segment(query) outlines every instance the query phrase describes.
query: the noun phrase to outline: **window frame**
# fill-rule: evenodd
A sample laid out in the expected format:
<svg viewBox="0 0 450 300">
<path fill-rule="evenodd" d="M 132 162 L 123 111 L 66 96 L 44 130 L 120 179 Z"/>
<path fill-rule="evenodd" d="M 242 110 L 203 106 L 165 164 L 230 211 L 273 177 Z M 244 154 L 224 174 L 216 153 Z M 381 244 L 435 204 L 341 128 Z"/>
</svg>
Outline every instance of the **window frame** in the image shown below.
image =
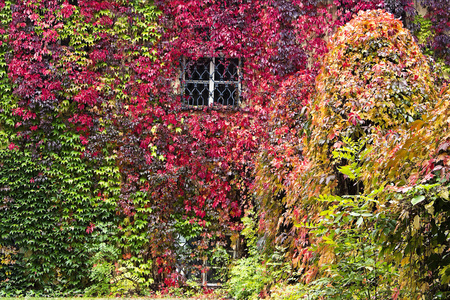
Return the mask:
<svg viewBox="0 0 450 300">
<path fill-rule="evenodd" d="M 227 107 L 240 107 L 242 96 L 242 59 L 234 57 L 226 57 L 222 55 L 212 57 L 200 57 L 199 59 L 188 61 L 191 60 L 183 56 L 181 63 L 181 69 L 180 80 L 182 103 L 188 107 L 210 107 L 217 104 Z M 200 60 L 208 60 L 208 79 L 196 79 L 188 78 L 189 63 L 192 63 L 194 67 Z M 191 91 L 190 95 L 186 94 L 188 84 L 194 84 L 196 90 L 198 85 L 207 85 L 208 99 L 204 99 L 200 96 L 199 98 L 203 99 L 202 105 L 197 103 L 201 102 L 197 99 L 191 100 L 188 98 L 193 96 Z M 224 80 L 223 76 L 220 78 L 216 78 L 216 74 L 219 72 L 218 67 L 221 64 L 227 67 L 224 71 L 225 74 L 230 63 L 232 63 L 236 66 L 236 74 L 228 74 L 232 77 L 236 76 L 236 80 L 233 80 L 235 78 L 230 78 L 231 80 Z M 221 104 L 219 100 L 224 93 L 219 91 L 219 85 L 225 85 L 225 88 L 230 95 L 226 100 L 227 104 Z M 216 92 L 220 93 L 219 97 L 215 96 Z M 226 65 L 220 62 L 226 62 L 230 62 Z M 195 104 L 189 104 L 192 100 Z M 236 63 L 231 61 L 236 60 Z M 230 103 L 230 97 L 232 103 Z"/>
</svg>

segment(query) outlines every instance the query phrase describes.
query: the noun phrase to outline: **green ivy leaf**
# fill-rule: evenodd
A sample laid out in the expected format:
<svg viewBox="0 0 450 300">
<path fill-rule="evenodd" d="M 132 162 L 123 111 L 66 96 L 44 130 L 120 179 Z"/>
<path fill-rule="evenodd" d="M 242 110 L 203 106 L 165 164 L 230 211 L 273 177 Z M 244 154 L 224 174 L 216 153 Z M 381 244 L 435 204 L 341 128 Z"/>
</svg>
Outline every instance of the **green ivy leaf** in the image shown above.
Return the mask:
<svg viewBox="0 0 450 300">
<path fill-rule="evenodd" d="M 411 201 L 412 205 L 414 206 L 419 203 L 423 201 L 424 199 L 425 201 L 425 196 L 421 195 L 414 197 Z"/>
</svg>

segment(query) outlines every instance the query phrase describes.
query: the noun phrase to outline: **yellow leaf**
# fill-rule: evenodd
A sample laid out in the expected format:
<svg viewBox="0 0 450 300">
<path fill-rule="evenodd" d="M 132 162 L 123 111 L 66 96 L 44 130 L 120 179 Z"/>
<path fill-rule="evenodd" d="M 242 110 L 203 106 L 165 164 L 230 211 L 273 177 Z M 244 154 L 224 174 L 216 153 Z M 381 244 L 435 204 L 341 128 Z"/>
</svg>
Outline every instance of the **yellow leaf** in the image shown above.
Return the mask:
<svg viewBox="0 0 450 300">
<path fill-rule="evenodd" d="M 403 266 L 409 263 L 409 257 L 404 257 L 401 262 L 402 267 Z"/>
<path fill-rule="evenodd" d="M 423 283 L 421 287 L 422 292 L 427 292 L 425 291 L 429 290 L 429 286 L 428 283 Z"/>
<path fill-rule="evenodd" d="M 434 214 L 434 201 L 430 202 L 429 204 L 425 205 L 425 209 L 427 209 L 428 213 L 432 215 Z"/>
<path fill-rule="evenodd" d="M 421 120 L 418 120 L 414 121 L 414 122 L 410 124 L 411 129 L 420 129 L 424 124 L 425 123 Z"/>
<path fill-rule="evenodd" d="M 419 229 L 420 227 L 420 218 L 417 214 L 414 218 L 414 220 L 413 225 L 415 229 Z"/>
<path fill-rule="evenodd" d="M 449 200 L 449 191 L 446 189 L 442 190 L 441 191 L 439 194 L 440 196 L 446 200 Z"/>
</svg>

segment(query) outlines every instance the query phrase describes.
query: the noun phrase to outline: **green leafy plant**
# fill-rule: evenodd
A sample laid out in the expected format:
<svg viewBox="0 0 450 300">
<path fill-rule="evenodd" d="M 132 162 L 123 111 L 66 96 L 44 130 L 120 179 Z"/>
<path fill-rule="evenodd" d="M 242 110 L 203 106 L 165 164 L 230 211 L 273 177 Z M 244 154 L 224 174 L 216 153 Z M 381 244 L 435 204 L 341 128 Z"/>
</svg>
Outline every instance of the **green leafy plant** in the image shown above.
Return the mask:
<svg viewBox="0 0 450 300">
<path fill-rule="evenodd" d="M 249 253 L 248 257 L 244 257 L 237 260 L 232 263 L 229 273 L 229 279 L 226 285 L 226 289 L 230 295 L 237 299 L 256 299 L 267 296 L 271 286 L 278 282 L 285 281 L 292 275 L 292 271 L 291 264 L 285 262 L 286 249 L 281 248 L 277 248 L 268 256 L 264 255 L 258 245 L 258 240 L 262 238 L 259 236 L 255 221 L 253 220 L 254 214 L 250 209 L 243 219 L 244 227 L 242 233 L 245 238 Z"/>
<path fill-rule="evenodd" d="M 111 295 L 113 285 L 112 283 L 113 279 L 118 273 L 117 267 L 121 252 L 118 248 L 110 243 L 111 239 L 114 235 L 113 227 L 111 223 L 97 225 L 97 229 L 94 234 L 97 238 L 97 243 L 85 246 L 90 256 L 89 263 L 91 266 L 89 277 L 92 283 L 85 291 L 86 296 L 96 295 L 100 296 L 105 295 Z"/>
<path fill-rule="evenodd" d="M 214 273 L 214 280 L 223 283 L 228 279 L 229 275 L 229 270 L 228 268 L 231 262 L 231 256 L 223 246 L 217 244 L 215 248 L 211 250 L 211 254 L 208 257 L 208 264 L 209 268 L 213 269 Z"/>
<path fill-rule="evenodd" d="M 313 290 L 316 299 L 323 297 L 327 299 L 369 299 L 385 299 L 394 293 L 394 288 L 399 287 L 396 283 L 398 276 L 398 271 L 393 264 L 385 261 L 381 256 L 381 246 L 378 240 L 384 229 L 384 224 L 391 222 L 383 211 L 373 212 L 376 201 L 371 197 L 376 196 L 376 191 L 367 197 L 350 196 L 346 197 L 326 196 L 319 197 L 318 201 L 329 203 L 328 209 L 321 212 L 321 221 L 310 232 L 321 239 L 320 242 L 312 246 L 312 250 L 321 253 L 319 263 L 321 275 L 311 283 L 309 291 Z"/>
<path fill-rule="evenodd" d="M 231 265 L 229 273 L 230 277 L 226 284 L 227 290 L 231 296 L 237 299 L 247 299 L 256 298 L 266 285 L 272 280 L 263 263 L 263 259 L 258 250 L 257 243 L 258 235 L 256 225 L 253 219 L 253 212 L 250 211 L 242 220 L 244 225 L 242 233 L 246 239 L 248 250 L 249 248 L 249 256 L 238 259 Z"/>
<path fill-rule="evenodd" d="M 396 193 L 391 194 L 391 203 L 399 203 L 388 211 L 392 218 L 396 217 L 395 228 L 387 232 L 382 240 L 382 253 L 386 256 L 386 260 L 395 263 L 399 268 L 399 280 L 410 290 L 430 299 L 445 299 L 449 294 L 446 287 L 450 281 L 449 276 L 450 259 L 447 254 L 449 247 L 447 242 L 446 233 L 448 229 L 449 219 L 448 203 L 450 199 L 448 195 L 449 185 L 447 180 L 440 180 L 436 183 L 418 184 L 413 186 L 400 188 Z"/>
<path fill-rule="evenodd" d="M 310 229 L 309 233 L 313 242 L 309 250 L 318 255 L 312 261 L 318 266 L 316 278 L 307 284 L 301 283 L 296 285 L 295 288 L 280 292 L 275 289 L 274 299 L 386 299 L 399 290 L 398 275 L 398 270 L 395 265 L 382 257 L 382 245 L 380 237 L 384 236 L 387 229 L 396 222 L 389 217 L 386 211 L 379 207 L 379 203 L 376 199 L 383 190 L 383 186 L 367 195 L 321 195 L 316 198 L 322 208 L 318 216 L 313 222 L 296 224 L 296 226 Z M 335 162 L 340 164 L 339 171 L 352 180 L 352 184 L 357 185 L 361 179 L 361 168 L 365 157 L 371 149 L 365 149 L 366 141 L 353 142 L 349 137 L 342 137 L 343 146 L 333 152 L 333 158 Z"/>
<path fill-rule="evenodd" d="M 239 259 L 230 269 L 230 278 L 227 285 L 229 286 L 228 290 L 231 296 L 237 299 L 257 299 L 259 294 L 264 288 L 264 286 L 272 281 L 272 279 L 262 263 L 262 259 L 254 256 Z"/>
<path fill-rule="evenodd" d="M 319 278 L 311 283 L 313 299 L 323 297 L 329 299 L 352 299 L 356 297 L 360 299 L 385 299 L 393 293 L 398 275 L 395 266 L 387 262 L 380 256 L 381 250 L 380 238 L 386 228 L 392 221 L 376 200 L 383 187 L 366 195 L 345 195 L 341 196 L 321 195 L 316 200 L 323 203 L 323 209 L 316 224 L 312 226 L 311 234 L 319 238 L 319 243 L 312 245 L 311 251 L 321 253 L 318 263 L 321 269 Z M 352 180 L 355 185 L 359 185 L 363 158 L 370 152 L 370 148 L 364 150 L 367 141 L 353 142 L 350 138 L 343 137 L 343 146 L 333 152 L 333 158 L 337 161 L 344 161 L 348 163 L 338 168 L 340 172 Z"/>
</svg>

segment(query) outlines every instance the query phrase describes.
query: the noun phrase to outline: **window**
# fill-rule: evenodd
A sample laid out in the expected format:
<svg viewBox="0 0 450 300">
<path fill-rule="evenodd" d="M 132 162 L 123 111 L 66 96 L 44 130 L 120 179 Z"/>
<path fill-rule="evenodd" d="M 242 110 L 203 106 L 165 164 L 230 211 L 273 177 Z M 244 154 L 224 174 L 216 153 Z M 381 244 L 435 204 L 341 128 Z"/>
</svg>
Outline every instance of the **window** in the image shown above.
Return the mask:
<svg viewBox="0 0 450 300">
<path fill-rule="evenodd" d="M 232 242 L 231 235 L 227 234 L 226 239 L 216 244 L 211 243 L 209 246 L 214 247 L 220 245 L 222 247 L 216 247 L 214 251 L 215 255 L 205 256 L 192 260 L 191 254 L 193 250 L 197 248 L 202 240 L 200 236 L 187 238 L 180 234 L 177 234 L 175 241 L 175 246 L 177 253 L 177 272 L 188 279 L 199 282 L 204 286 L 211 287 L 216 287 L 226 282 L 227 278 L 225 278 L 226 272 L 230 259 L 234 260 L 240 258 L 245 246 L 240 242 L 240 238 L 236 239 L 235 243 Z M 202 268 L 204 271 L 200 271 Z"/>
<path fill-rule="evenodd" d="M 196 61 L 184 59 L 181 77 L 182 89 L 182 94 L 184 99 L 184 103 L 189 106 L 208 106 L 214 103 L 229 106 L 238 106 L 241 92 L 240 73 L 240 60 L 236 58 L 228 58 L 218 57 L 216 58 L 201 58 Z"/>
</svg>

